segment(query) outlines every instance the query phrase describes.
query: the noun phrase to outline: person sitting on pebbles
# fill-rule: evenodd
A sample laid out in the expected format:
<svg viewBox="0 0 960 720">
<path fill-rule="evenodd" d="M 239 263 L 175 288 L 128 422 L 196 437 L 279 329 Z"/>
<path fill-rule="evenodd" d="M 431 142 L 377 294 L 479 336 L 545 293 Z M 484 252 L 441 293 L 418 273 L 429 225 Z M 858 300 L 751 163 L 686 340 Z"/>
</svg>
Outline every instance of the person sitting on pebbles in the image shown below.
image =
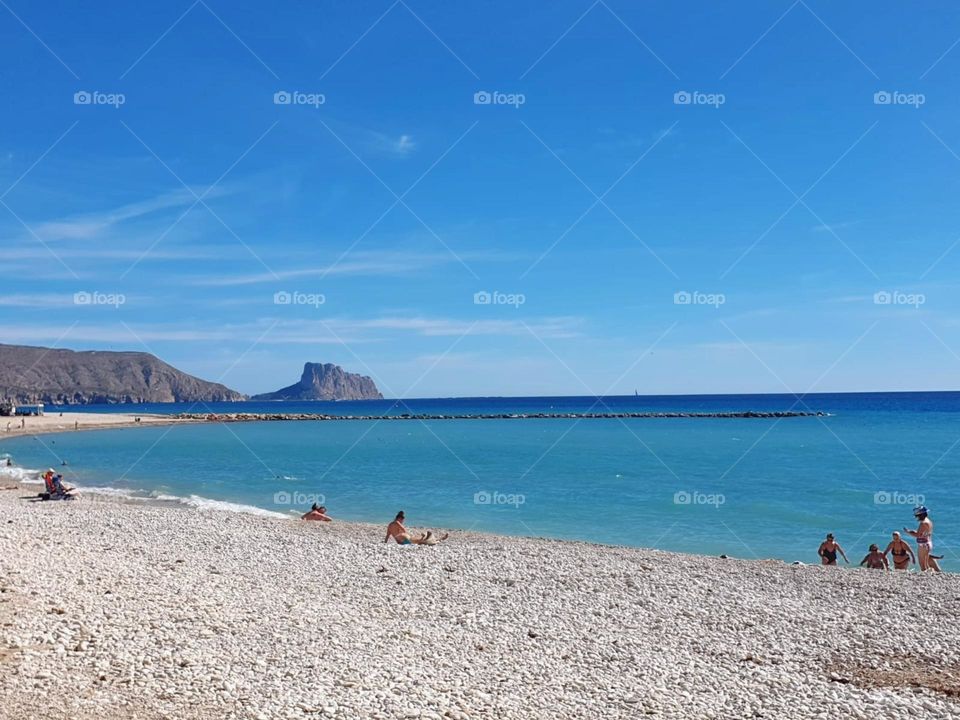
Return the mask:
<svg viewBox="0 0 960 720">
<path fill-rule="evenodd" d="M 849 561 L 842 548 L 836 541 L 833 534 L 829 533 L 826 537 L 825 541 L 821 544 L 818 550 L 818 554 L 821 558 L 822 565 L 829 566 L 837 566 L 837 553 L 839 553 L 849 565 Z"/>
<path fill-rule="evenodd" d="M 411 534 L 404 526 L 405 515 L 403 511 L 400 511 L 392 522 L 388 526 L 384 543 L 387 543 L 392 536 L 399 545 L 436 545 L 450 537 L 448 533 L 438 539 L 433 535 L 432 531 L 428 531 L 415 538 Z"/>
<path fill-rule="evenodd" d="M 304 514 L 301 519 L 303 520 L 312 521 L 331 522 L 332 518 L 328 516 L 326 507 L 313 504 L 311 510 Z"/>
<path fill-rule="evenodd" d="M 892 554 L 894 567 L 897 570 L 908 570 L 910 564 L 915 564 L 916 560 L 912 549 L 908 543 L 902 540 L 900 533 L 895 531 L 892 535 L 893 539 L 888 545 L 883 555 Z"/>
<path fill-rule="evenodd" d="M 870 569 L 889 570 L 889 565 L 885 553 L 880 552 L 877 544 L 870 544 L 868 553 L 861 562 L 860 567 L 865 566 Z"/>
<path fill-rule="evenodd" d="M 62 475 L 54 473 L 53 468 L 47 470 L 43 477 L 45 486 L 46 496 L 53 499 L 73 498 L 70 494 L 75 488 L 63 486 Z"/>
</svg>

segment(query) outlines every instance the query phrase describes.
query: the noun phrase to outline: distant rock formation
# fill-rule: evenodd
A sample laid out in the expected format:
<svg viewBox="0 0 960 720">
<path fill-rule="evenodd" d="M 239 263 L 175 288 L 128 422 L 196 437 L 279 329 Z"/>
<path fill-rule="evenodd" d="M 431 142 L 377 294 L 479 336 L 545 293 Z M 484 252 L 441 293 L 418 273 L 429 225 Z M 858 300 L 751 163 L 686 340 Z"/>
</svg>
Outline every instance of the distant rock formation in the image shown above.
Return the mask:
<svg viewBox="0 0 960 720">
<path fill-rule="evenodd" d="M 150 354 L 138 352 L 76 351 L 0 344 L 0 399 L 7 398 L 20 403 L 39 402 L 54 404 L 103 404 L 157 402 L 212 402 L 245 400 L 246 396 L 219 384 L 205 381 L 180 371 Z"/>
<path fill-rule="evenodd" d="M 299 400 L 357 400 L 382 399 L 383 397 L 370 377 L 346 372 L 339 366 L 328 363 L 324 364 L 307 362 L 305 365 L 300 381 L 295 384 L 277 391 L 253 396 L 251 400 L 278 400 L 282 401 Z"/>
</svg>

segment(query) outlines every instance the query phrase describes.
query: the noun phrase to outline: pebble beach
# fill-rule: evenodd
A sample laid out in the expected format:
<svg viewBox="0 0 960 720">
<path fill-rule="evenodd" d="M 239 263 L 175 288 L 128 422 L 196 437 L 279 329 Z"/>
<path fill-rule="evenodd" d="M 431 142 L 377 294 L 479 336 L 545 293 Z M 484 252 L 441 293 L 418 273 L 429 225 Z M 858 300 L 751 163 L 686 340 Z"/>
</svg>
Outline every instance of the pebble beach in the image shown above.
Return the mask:
<svg viewBox="0 0 960 720">
<path fill-rule="evenodd" d="M 88 496 L 71 502 L 30 502 L 36 485 L 0 491 L 0 718 L 686 718 L 960 718 L 960 583 L 956 577 L 841 569 L 674 554 L 657 551 L 457 532 L 435 548 L 384 544 L 382 527 L 334 522 L 322 524 Z M 421 524 L 408 507 L 409 526 Z"/>
</svg>

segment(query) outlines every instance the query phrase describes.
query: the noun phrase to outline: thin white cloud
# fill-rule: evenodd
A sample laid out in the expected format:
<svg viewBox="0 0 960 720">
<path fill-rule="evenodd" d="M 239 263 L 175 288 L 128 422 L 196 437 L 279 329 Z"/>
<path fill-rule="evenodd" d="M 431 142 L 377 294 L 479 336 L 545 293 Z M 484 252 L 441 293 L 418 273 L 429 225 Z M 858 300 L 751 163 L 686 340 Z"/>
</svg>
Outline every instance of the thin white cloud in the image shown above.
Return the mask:
<svg viewBox="0 0 960 720">
<path fill-rule="evenodd" d="M 63 307 L 72 306 L 74 303 L 73 294 L 5 294 L 7 295 L 0 295 L 0 307 L 39 308 Z"/>
<path fill-rule="evenodd" d="M 193 193 L 183 188 L 164 193 L 152 198 L 131 203 L 107 210 L 70 216 L 63 218 L 31 224 L 34 234 L 45 242 L 53 242 L 65 240 L 88 240 L 97 238 L 107 231 L 122 223 L 167 210 L 188 207 L 196 201 Z M 229 191 L 216 187 L 205 199 L 221 196 Z M 205 189 L 196 187 L 193 192 L 202 196 Z"/>
<path fill-rule="evenodd" d="M 821 224 L 815 225 L 810 229 L 814 232 L 827 232 L 834 233 L 838 230 L 858 225 L 862 222 L 858 220 L 854 221 L 848 221 L 836 223 Z"/>
<path fill-rule="evenodd" d="M 72 327 L 64 322 L 44 327 L 36 324 L 0 326 L 0 337 L 10 344 L 60 341 L 65 347 L 73 343 L 131 343 L 139 339 L 145 342 L 249 343 L 260 340 L 271 345 L 287 344 L 296 345 L 326 344 L 347 345 L 376 342 L 384 339 L 384 333 L 406 333 L 426 337 L 501 336 L 525 337 L 534 342 L 531 332 L 542 339 L 559 339 L 579 337 L 582 320 L 572 317 L 474 321 L 449 318 L 413 318 L 385 317 L 360 320 L 340 317 L 327 319 L 261 320 L 252 323 L 188 328 L 154 324 L 129 323 L 129 328 L 121 323 L 78 324 Z"/>
</svg>

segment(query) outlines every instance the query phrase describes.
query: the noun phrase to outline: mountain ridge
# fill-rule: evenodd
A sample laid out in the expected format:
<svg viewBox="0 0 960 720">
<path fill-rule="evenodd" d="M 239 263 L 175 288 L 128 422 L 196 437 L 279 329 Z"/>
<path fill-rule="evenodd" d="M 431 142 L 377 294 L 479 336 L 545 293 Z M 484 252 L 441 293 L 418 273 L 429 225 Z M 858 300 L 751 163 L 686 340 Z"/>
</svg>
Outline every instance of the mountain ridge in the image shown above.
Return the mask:
<svg viewBox="0 0 960 720">
<path fill-rule="evenodd" d="M 206 381 L 179 370 L 149 353 L 129 351 L 78 351 L 56 348 L 0 344 L 0 397 L 20 403 L 38 402 L 69 405 L 163 402 L 226 402 L 247 400 L 247 396 L 218 383 Z"/>
</svg>

